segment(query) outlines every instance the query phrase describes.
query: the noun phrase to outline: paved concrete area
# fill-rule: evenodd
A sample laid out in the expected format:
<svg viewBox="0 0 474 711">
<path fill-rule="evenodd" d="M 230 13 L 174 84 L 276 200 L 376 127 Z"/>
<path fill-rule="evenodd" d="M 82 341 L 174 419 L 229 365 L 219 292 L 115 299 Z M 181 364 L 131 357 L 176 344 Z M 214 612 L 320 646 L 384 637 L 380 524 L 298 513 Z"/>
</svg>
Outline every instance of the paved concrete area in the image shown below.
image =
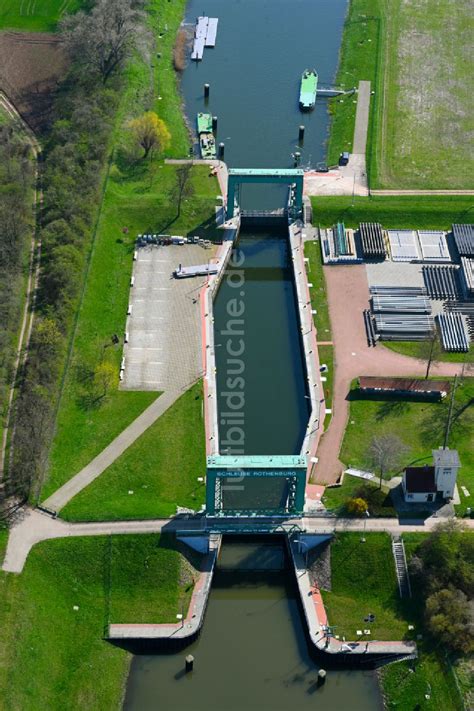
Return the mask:
<svg viewBox="0 0 474 711">
<path fill-rule="evenodd" d="M 318 173 L 314 171 L 306 172 L 304 178 L 304 194 L 310 196 L 340 196 L 347 195 L 368 196 L 369 192 L 366 165 L 366 147 L 370 102 L 370 89 L 371 85 L 369 81 L 360 81 L 358 86 L 356 115 L 354 131 L 353 146 L 348 165 L 331 169 L 328 173 Z"/>
<path fill-rule="evenodd" d="M 421 268 L 427 264 L 415 263 L 394 262 L 390 260 L 386 260 L 382 262 L 372 263 L 366 263 L 366 270 L 368 283 L 369 287 L 377 285 L 386 286 L 424 287 L 425 285 Z M 430 300 L 433 316 L 443 312 L 443 300 Z"/>
<path fill-rule="evenodd" d="M 204 533 L 208 525 L 217 531 L 220 521 L 203 517 L 196 517 L 185 520 L 181 518 L 138 521 L 125 521 L 90 523 L 69 523 L 59 519 L 54 519 L 35 510 L 25 509 L 11 528 L 2 568 L 6 572 L 21 573 L 32 547 L 42 541 L 67 537 L 158 533 L 165 529 L 169 531 L 185 530 Z M 345 531 L 385 532 L 396 535 L 406 532 L 429 532 L 440 522 L 435 518 L 412 522 L 405 520 L 401 523 L 395 518 L 345 519 L 328 516 L 312 518 L 297 518 L 284 521 L 288 526 L 297 525 L 307 532 L 326 534 Z M 242 517 L 231 522 L 245 529 L 256 529 L 260 520 L 253 517 L 246 519 Z M 465 520 L 465 526 L 474 531 L 474 520 Z M 273 520 L 267 518 L 274 526 L 281 525 L 281 518 Z"/>
<path fill-rule="evenodd" d="M 363 318 L 363 310 L 369 307 L 369 293 L 366 268 L 364 264 L 347 266 L 337 265 L 324 267 L 327 287 L 329 309 L 332 327 L 332 338 L 335 350 L 335 365 L 332 414 L 330 425 L 320 441 L 317 452 L 318 460 L 313 477 L 313 483 L 334 483 L 339 479 L 344 467 L 338 458 L 348 418 L 349 404 L 346 398 L 350 388 L 351 381 L 360 375 L 373 376 L 424 376 L 426 366 L 424 362 L 390 351 L 379 344 L 375 347 L 368 347 Z M 432 366 L 432 375 L 451 377 L 462 371 L 462 364 L 448 363 L 440 363 Z"/>
<path fill-rule="evenodd" d="M 149 245 L 137 249 L 133 272 L 133 285 L 130 289 L 130 313 L 127 319 L 126 330 L 128 341 L 124 346 L 124 375 L 121 388 L 133 390 L 153 390 L 178 389 L 198 378 L 202 370 L 200 359 L 200 326 L 199 291 L 205 281 L 204 277 L 177 280 L 173 278 L 173 271 L 181 264 L 185 266 L 207 263 L 213 256 L 215 248 L 205 249 L 197 244 L 163 246 Z"/>
</svg>

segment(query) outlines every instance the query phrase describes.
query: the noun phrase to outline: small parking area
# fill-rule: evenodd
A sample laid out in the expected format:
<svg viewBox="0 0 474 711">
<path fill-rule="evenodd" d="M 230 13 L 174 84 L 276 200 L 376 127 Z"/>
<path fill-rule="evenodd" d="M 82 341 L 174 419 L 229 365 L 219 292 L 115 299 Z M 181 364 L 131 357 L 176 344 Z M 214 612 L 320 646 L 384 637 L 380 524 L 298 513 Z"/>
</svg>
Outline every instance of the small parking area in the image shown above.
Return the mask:
<svg viewBox="0 0 474 711">
<path fill-rule="evenodd" d="M 206 263 L 214 255 L 214 248 L 205 249 L 199 245 L 186 244 L 165 246 L 149 245 L 138 248 L 134 265 L 126 329 L 128 340 L 124 348 L 124 366 L 122 388 L 134 390 L 169 390 L 182 388 L 194 381 L 202 372 L 201 353 L 201 334 L 199 292 L 206 278 L 200 277 L 178 280 L 173 277 L 173 272 L 180 264 L 187 266 Z"/>
</svg>

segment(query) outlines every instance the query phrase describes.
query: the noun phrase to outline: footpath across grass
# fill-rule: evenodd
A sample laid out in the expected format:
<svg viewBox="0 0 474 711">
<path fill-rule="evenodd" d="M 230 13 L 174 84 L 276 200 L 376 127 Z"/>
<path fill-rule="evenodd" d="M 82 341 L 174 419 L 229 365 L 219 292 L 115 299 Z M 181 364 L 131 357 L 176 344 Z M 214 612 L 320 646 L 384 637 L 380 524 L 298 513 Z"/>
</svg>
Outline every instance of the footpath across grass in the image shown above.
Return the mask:
<svg viewBox="0 0 474 711">
<path fill-rule="evenodd" d="M 202 384 L 198 383 L 189 390 L 166 412 L 101 475 L 73 499 L 60 513 L 63 518 L 73 521 L 121 520 L 170 517 L 176 513 L 176 505 L 199 510 L 204 501 L 204 484 L 197 481 L 198 477 L 205 477 L 205 437 L 202 413 Z"/>
<path fill-rule="evenodd" d="M 443 445 L 445 431 L 449 410 L 449 396 L 442 402 L 424 401 L 383 396 L 367 398 L 360 395 L 356 381 L 354 381 L 349 395 L 350 401 L 350 412 L 340 455 L 341 460 L 347 465 L 362 469 L 367 468 L 367 449 L 370 441 L 367 432 L 371 437 L 391 433 L 397 433 L 408 449 L 405 466 L 432 464 L 432 450 Z M 458 515 L 463 515 L 468 506 L 473 506 L 474 481 L 474 450 L 472 446 L 472 434 L 474 426 L 474 378 L 466 378 L 457 386 L 449 444 L 451 448 L 458 450 L 462 465 L 458 475 L 458 485 L 461 503 L 457 510 Z M 471 494 L 467 498 L 460 488 L 463 484 Z M 391 471 L 391 475 L 400 474 L 400 471 Z"/>
<path fill-rule="evenodd" d="M 318 197 L 312 197 L 313 224 L 328 228 L 338 222 L 344 222 L 346 227 L 357 228 L 361 222 L 380 222 L 384 228 L 438 229 L 449 230 L 453 223 L 472 223 L 474 219 L 474 198 L 470 196 L 412 196 L 330 197 Z"/>
<path fill-rule="evenodd" d="M 179 218 L 173 193 L 178 166 L 164 164 L 162 157 L 144 161 L 126 161 L 122 151 L 128 140 L 127 123 L 149 105 L 150 82 L 155 91 L 154 107 L 167 124 L 172 135 L 171 143 L 166 155 L 172 157 L 186 156 L 189 145 L 188 135 L 180 109 L 181 104 L 176 77 L 172 64 L 172 52 L 176 31 L 182 19 L 185 2 L 170 3 L 155 0 L 149 6 L 149 21 L 162 57 L 149 65 L 137 59 L 127 70 L 127 84 L 121 103 L 114 140 L 116 147 L 107 182 L 70 359 L 68 363 L 57 419 L 56 432 L 51 449 L 48 475 L 41 493 L 41 500 L 45 499 L 85 466 L 143 411 L 157 397 L 156 393 L 134 393 L 111 389 L 107 397 L 95 402 L 89 397 L 88 388 L 98 364 L 103 360 L 110 362 L 118 374 L 122 355 L 122 342 L 125 324 L 135 239 L 141 233 L 165 233 L 198 235 L 212 240 L 216 238 L 215 205 L 219 189 L 216 177 L 209 177 L 208 166 L 193 166 L 192 174 L 193 195 L 183 200 Z M 112 346 L 113 335 L 118 335 L 120 343 Z"/>
<path fill-rule="evenodd" d="M 70 14 L 76 12 L 86 3 L 82 0 L 2 0 L 0 10 L 0 30 L 5 29 L 12 29 L 33 32 L 37 31 L 46 32 L 55 32 L 58 22 L 64 14 Z"/>
<path fill-rule="evenodd" d="M 186 612 L 193 582 L 192 568 L 165 537 L 157 535 L 71 538 L 44 542 L 33 549 L 21 575 L 1 573 L 2 603 L 0 607 L 0 697 L 5 708 L 35 711 L 40 708 L 50 711 L 59 711 L 65 708 L 114 709 L 120 707 L 131 655 L 103 639 L 109 622 L 173 622 L 177 612 Z M 0 548 L 4 534 L 0 531 Z"/>
</svg>

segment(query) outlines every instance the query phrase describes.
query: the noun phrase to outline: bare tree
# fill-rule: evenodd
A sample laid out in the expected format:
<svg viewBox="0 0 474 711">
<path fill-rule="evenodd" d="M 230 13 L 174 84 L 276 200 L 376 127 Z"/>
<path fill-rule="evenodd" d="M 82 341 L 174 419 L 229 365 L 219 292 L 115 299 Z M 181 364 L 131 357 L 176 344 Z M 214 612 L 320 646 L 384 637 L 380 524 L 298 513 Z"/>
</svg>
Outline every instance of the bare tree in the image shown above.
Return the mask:
<svg viewBox="0 0 474 711">
<path fill-rule="evenodd" d="M 439 361 L 443 351 L 439 336 L 437 331 L 435 331 L 429 340 L 421 341 L 418 346 L 418 358 L 426 362 L 426 368 L 425 379 L 428 379 L 432 365 Z"/>
<path fill-rule="evenodd" d="M 367 459 L 370 466 L 376 470 L 379 475 L 379 487 L 381 490 L 383 478 L 386 474 L 400 466 L 403 458 L 407 452 L 407 447 L 398 436 L 391 434 L 384 434 L 386 435 L 373 436 L 367 451 Z"/>
<path fill-rule="evenodd" d="M 98 73 L 105 83 L 114 71 L 119 68 L 135 49 L 143 47 L 141 40 L 148 35 L 145 30 L 140 26 L 144 17 L 143 13 L 139 8 L 142 3 L 138 3 L 131 0 L 98 0 L 90 15 L 82 12 L 67 16 L 60 22 L 60 31 L 65 45 L 74 61 Z"/>
<path fill-rule="evenodd" d="M 176 202 L 177 206 L 177 217 L 181 216 L 180 215 L 182 200 L 187 197 L 190 197 L 193 193 L 193 186 L 191 182 L 192 172 L 192 163 L 184 163 L 176 170 L 175 177 L 175 184 L 173 190 L 173 198 Z"/>
</svg>

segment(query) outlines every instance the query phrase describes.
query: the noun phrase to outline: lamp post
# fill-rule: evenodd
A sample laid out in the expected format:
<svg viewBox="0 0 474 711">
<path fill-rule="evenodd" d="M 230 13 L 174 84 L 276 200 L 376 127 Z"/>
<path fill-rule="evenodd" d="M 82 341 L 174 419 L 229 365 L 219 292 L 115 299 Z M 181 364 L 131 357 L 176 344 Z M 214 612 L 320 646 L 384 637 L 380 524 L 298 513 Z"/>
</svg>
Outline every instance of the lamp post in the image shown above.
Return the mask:
<svg viewBox="0 0 474 711">
<path fill-rule="evenodd" d="M 184 624 L 184 615 L 182 613 L 178 613 L 177 615 L 176 613 L 176 617 L 178 621 L 181 621 L 181 628 L 183 628 Z"/>
<path fill-rule="evenodd" d="M 370 514 L 368 510 L 364 512 L 366 513 L 365 514 L 364 523 L 363 536 L 361 539 L 361 543 L 365 543 L 366 541 L 365 535 L 366 531 L 366 526 L 367 520 L 370 516 Z"/>
</svg>

